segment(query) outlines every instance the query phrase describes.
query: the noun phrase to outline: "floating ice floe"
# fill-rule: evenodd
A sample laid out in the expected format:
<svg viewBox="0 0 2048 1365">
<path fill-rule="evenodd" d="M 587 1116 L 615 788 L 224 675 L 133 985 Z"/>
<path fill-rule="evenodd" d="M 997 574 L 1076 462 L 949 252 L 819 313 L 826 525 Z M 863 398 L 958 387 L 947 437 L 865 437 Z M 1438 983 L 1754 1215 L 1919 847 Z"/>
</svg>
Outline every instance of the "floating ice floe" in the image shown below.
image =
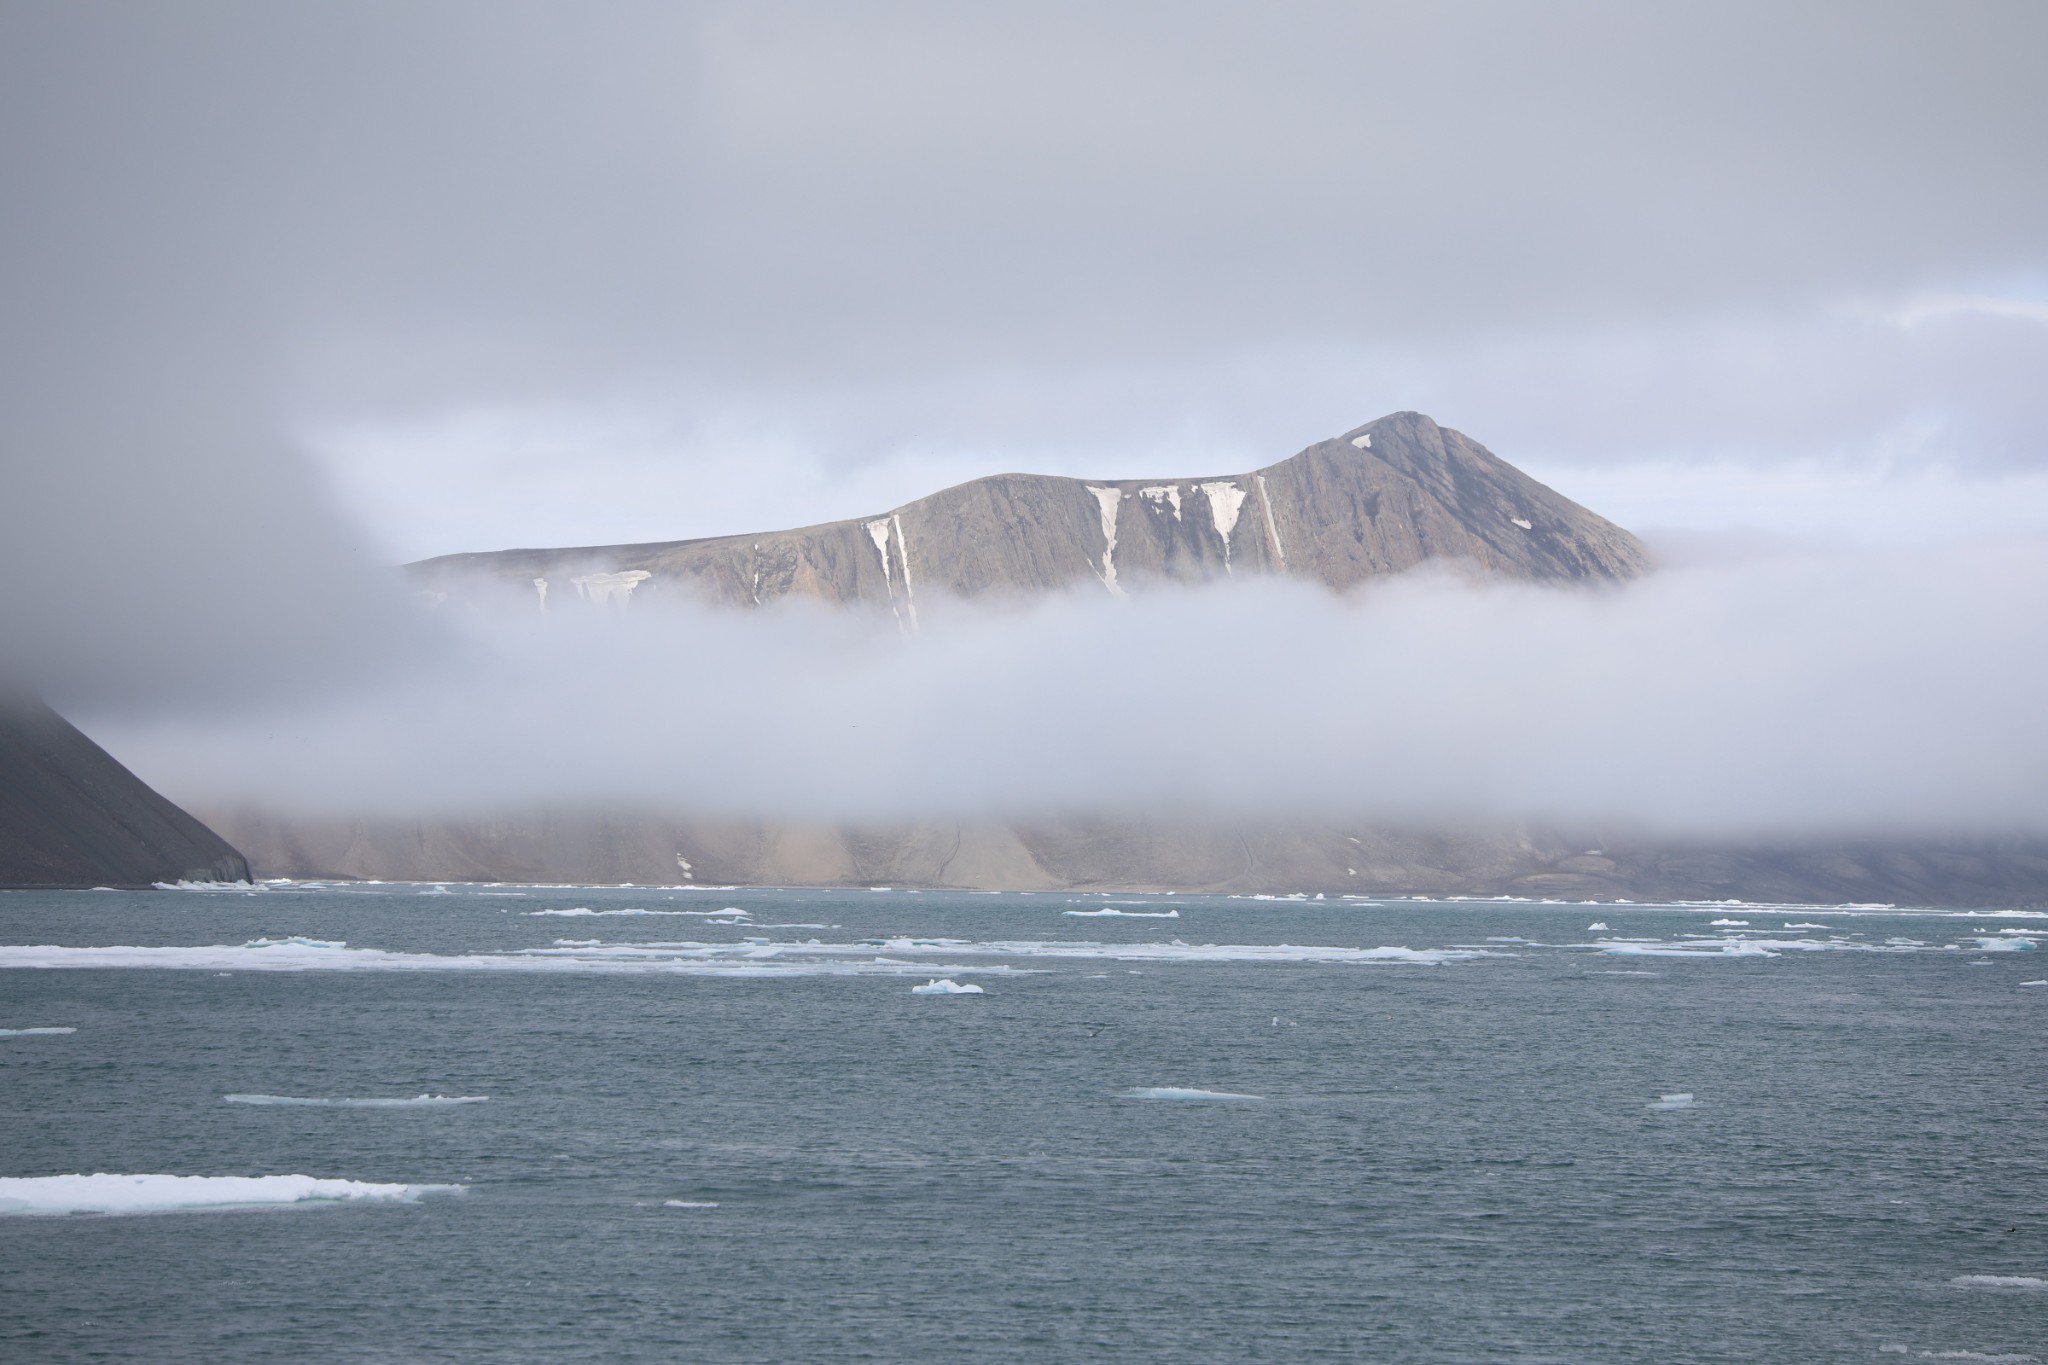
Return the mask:
<svg viewBox="0 0 2048 1365">
<path fill-rule="evenodd" d="M 1963 1287 L 1980 1287 L 2003 1288 L 2038 1291 L 2048 1290 L 2048 1278 L 2020 1275 L 1975 1274 L 1952 1277 L 1950 1284 Z"/>
<path fill-rule="evenodd" d="M 0 1178 L 0 1215 L 39 1215 L 85 1213 L 123 1214 L 362 1202 L 413 1202 L 425 1195 L 459 1193 L 467 1187 L 456 1184 L 388 1184 L 292 1175 L 232 1177 L 94 1173 L 35 1177 Z"/>
<path fill-rule="evenodd" d="M 2048 979 L 2024 981 L 2018 984 L 2023 987 L 2048 987 Z"/>
<path fill-rule="evenodd" d="M 1178 910 L 1154 911 L 1132 911 L 1109 907 L 1092 910 L 1063 910 L 1061 914 L 1071 917 L 1121 917 L 1144 918 L 1180 918 Z"/>
<path fill-rule="evenodd" d="M 1697 1107 L 1694 1095 L 1690 1092 L 1677 1092 L 1660 1095 L 1657 1100 L 1649 1103 L 1646 1107 L 1655 1110 L 1671 1110 Z"/>
<path fill-rule="evenodd" d="M 77 1032 L 76 1027 L 60 1026 L 34 1027 L 14 1029 L 0 1029 L 0 1037 L 52 1036 L 73 1034 Z"/>
<path fill-rule="evenodd" d="M 1981 952 L 2023 952 L 2036 950 L 2037 944 L 2029 939 L 1995 938 L 1978 938 L 1974 941 Z"/>
<path fill-rule="evenodd" d="M 558 909 L 545 909 L 520 913 L 529 917 L 578 917 L 701 916 L 730 913 L 723 911 L 714 912 L 631 908 L 606 909 L 602 910 L 585 907 L 573 907 Z"/>
<path fill-rule="evenodd" d="M 1750 940 L 1713 940 L 1669 943 L 1611 941 L 1589 945 L 1608 955 L 1680 958 L 1777 957 L 1776 949 L 1787 945 Z"/>
<path fill-rule="evenodd" d="M 910 993 L 922 995 L 960 995 L 985 993 L 983 987 L 972 983 L 962 984 L 948 978 L 932 980 L 912 988 Z"/>
<path fill-rule="evenodd" d="M 423 1094 L 409 1098 L 345 1098 L 299 1097 L 253 1093 L 239 1093 L 222 1096 L 225 1102 L 254 1106 L 368 1108 L 425 1108 L 486 1103 L 488 1096 L 449 1096 Z"/>
<path fill-rule="evenodd" d="M 1710 921 L 1710 927 L 1745 927 L 1749 926 L 1749 921 L 1729 918 L 1721 918 Z"/>
<path fill-rule="evenodd" d="M 1122 1092 L 1122 1098 L 1150 1100 L 1177 1101 L 1255 1101 L 1264 1098 L 1253 1094 L 1178 1087 L 1145 1087 Z"/>
<path fill-rule="evenodd" d="M 663 1201 L 663 1207 L 670 1208 L 695 1209 L 712 1209 L 719 1208 L 720 1204 L 715 1201 L 696 1201 L 671 1199 Z"/>
<path fill-rule="evenodd" d="M 1587 926 L 1587 932 L 1604 932 L 1609 931 L 1609 925 L 1603 921 L 1595 921 Z"/>
<path fill-rule="evenodd" d="M 980 942 L 949 938 L 877 938 L 835 943 L 750 937 L 738 942 L 567 943 L 510 952 L 439 954 L 348 948 L 345 942 L 307 939 L 256 939 L 240 945 L 79 947 L 52 945 L 0 945 L 0 969 L 136 969 L 266 971 L 327 971 L 332 970 L 626 973 L 685 973 L 721 976 L 848 975 L 950 972 L 984 974 L 1034 969 L 997 964 L 969 965 L 962 959 L 987 958 L 1047 961 L 1440 965 L 1501 955 L 1475 948 L 1424 949 L 1274 944 L 1111 943 L 1091 941 L 1006 940 Z"/>
</svg>

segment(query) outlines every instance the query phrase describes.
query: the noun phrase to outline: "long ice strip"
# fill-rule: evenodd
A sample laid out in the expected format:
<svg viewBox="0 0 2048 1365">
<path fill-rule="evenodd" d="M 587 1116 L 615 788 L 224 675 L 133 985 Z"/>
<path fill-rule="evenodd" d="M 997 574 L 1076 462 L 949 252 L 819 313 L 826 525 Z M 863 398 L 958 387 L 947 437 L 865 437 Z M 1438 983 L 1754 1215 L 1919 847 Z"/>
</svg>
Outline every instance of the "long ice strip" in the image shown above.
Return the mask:
<svg viewBox="0 0 2048 1365">
<path fill-rule="evenodd" d="M 198 1176 L 99 1173 L 0 1178 L 0 1215 L 42 1215 L 84 1213 L 124 1214 L 328 1203 L 397 1201 L 412 1202 L 427 1194 L 459 1193 L 467 1187 L 454 1184 L 393 1184 L 317 1178 L 301 1175 L 239 1176 Z"/>
</svg>

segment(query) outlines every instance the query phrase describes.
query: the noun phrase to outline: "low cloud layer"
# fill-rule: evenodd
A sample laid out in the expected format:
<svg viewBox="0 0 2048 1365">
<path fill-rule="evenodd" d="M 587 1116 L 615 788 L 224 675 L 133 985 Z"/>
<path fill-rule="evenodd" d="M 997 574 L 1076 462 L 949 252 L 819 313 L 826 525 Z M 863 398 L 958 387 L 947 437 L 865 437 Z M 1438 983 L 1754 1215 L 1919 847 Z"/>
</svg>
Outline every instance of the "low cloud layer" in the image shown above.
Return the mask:
<svg viewBox="0 0 2048 1365">
<path fill-rule="evenodd" d="M 2048 575 L 2036 547 L 1987 542 L 2044 530 L 2048 276 L 2048 86 L 2036 77 L 2048 14 L 2033 3 L 1624 4 L 940 5 L 389 3 L 54 4 L 0 6 L 0 462 L 0 684 L 37 687 L 177 797 L 323 808 L 470 810 L 493 801 L 677 800 L 705 809 L 862 817 L 957 809 L 1345 810 L 1386 819 L 1538 814 L 1682 828 L 2041 827 L 2042 721 L 2024 704 Z M 457 550 L 741 532 L 872 511 L 999 468 L 1116 476 L 1241 471 L 1394 409 L 1422 409 L 1621 521 L 1921 549 L 1739 564 L 1689 551 L 1649 583 L 1597 598 L 1416 580 L 1343 603 L 1279 583 L 957 617 L 905 641 L 823 613 L 499 623 L 416 617 L 377 562 Z"/>
<path fill-rule="evenodd" d="M 2039 676 L 2048 659 L 2048 542 L 2015 542 L 1924 557 L 1783 557 L 1674 568 L 1625 588 L 1589 592 L 1490 584 L 1426 572 L 1342 598 L 1290 581 L 1256 581 L 1111 599 L 1083 593 L 995 611 L 929 612 L 926 630 L 908 638 L 869 617 L 799 606 L 753 614 L 679 608 L 467 619 L 463 662 L 337 701 L 207 723 L 109 724 L 99 731 L 147 777 L 181 799 L 315 813 L 465 815 L 532 806 L 647 805 L 699 814 L 858 821 L 971 814 L 1023 818 L 1074 813 L 1338 819 L 1404 824 L 1526 819 L 1681 835 L 2048 831 L 2048 735 L 2038 723 Z"/>
</svg>

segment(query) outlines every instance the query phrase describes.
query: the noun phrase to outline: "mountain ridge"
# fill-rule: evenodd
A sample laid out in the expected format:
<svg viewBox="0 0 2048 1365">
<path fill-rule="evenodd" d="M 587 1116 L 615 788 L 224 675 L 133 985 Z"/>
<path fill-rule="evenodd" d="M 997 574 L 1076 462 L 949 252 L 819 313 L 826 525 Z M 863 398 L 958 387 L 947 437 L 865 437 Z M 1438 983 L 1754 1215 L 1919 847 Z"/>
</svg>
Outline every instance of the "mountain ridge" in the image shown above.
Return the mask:
<svg viewBox="0 0 2048 1365">
<path fill-rule="evenodd" d="M 405 566 L 415 586 L 437 600 L 498 596 L 546 609 L 565 599 L 616 607 L 678 588 L 729 606 L 756 607 L 792 595 L 887 610 L 914 625 L 921 593 L 973 598 L 992 593 L 1057 591 L 1094 581 L 1113 594 L 1152 581 L 1201 581 L 1248 571 L 1310 578 L 1338 590 L 1435 560 L 1463 561 L 1484 574 L 1543 582 L 1619 582 L 1647 572 L 1651 557 L 1633 535 L 1534 480 L 1471 439 L 1419 413 L 1400 411 L 1310 446 L 1287 459 L 1243 473 L 1155 479 L 1089 479 L 1007 472 L 969 480 L 880 513 L 784 530 L 626 544 L 497 550 L 439 556 Z"/>
</svg>

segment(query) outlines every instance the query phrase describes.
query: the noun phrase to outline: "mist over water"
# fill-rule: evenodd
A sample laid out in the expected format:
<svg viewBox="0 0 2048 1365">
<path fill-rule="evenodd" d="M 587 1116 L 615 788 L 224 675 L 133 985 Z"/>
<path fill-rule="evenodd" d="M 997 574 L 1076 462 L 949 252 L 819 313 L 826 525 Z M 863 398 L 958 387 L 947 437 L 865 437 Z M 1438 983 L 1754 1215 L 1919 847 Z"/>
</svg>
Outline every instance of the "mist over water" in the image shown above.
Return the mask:
<svg viewBox="0 0 2048 1365">
<path fill-rule="evenodd" d="M 794 601 L 750 614 L 646 595 L 606 611 L 576 601 L 484 611 L 446 604 L 431 619 L 455 641 L 429 662 L 408 660 L 373 688 L 221 716 L 104 717 L 93 729 L 147 779 L 181 800 L 332 814 L 480 815 L 498 809 L 642 803 L 691 813 L 814 820 L 1066 814 L 1345 818 L 1411 823 L 1543 819 L 1659 832 L 1722 835 L 2048 830 L 2048 733 L 2038 723 L 2037 680 L 2048 657 L 2048 543 L 2016 541 L 1947 551 L 1768 555 L 1675 565 L 1627 586 L 1575 590 L 1475 581 L 1447 568 L 1374 584 L 1346 596 L 1278 578 L 993 604 L 934 603 L 908 634 L 888 619 Z"/>
</svg>

